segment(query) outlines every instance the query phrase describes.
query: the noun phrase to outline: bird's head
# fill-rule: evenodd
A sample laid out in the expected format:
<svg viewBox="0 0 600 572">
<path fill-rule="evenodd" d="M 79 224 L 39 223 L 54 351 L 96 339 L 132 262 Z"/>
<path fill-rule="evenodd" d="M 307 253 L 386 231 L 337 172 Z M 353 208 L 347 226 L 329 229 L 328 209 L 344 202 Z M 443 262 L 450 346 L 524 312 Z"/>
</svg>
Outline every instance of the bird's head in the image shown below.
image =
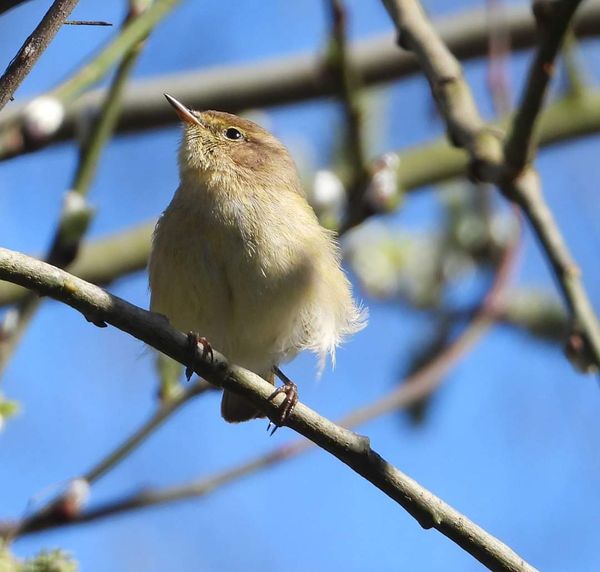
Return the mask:
<svg viewBox="0 0 600 572">
<path fill-rule="evenodd" d="M 193 111 L 171 96 L 164 94 L 176 111 L 185 126 L 179 156 L 180 169 L 182 177 L 196 177 L 206 181 L 216 180 L 221 185 L 239 181 L 251 181 L 261 184 L 269 183 L 288 186 L 297 182 L 297 173 L 295 165 L 285 146 L 274 136 L 256 123 L 229 113 L 217 111 Z"/>
</svg>

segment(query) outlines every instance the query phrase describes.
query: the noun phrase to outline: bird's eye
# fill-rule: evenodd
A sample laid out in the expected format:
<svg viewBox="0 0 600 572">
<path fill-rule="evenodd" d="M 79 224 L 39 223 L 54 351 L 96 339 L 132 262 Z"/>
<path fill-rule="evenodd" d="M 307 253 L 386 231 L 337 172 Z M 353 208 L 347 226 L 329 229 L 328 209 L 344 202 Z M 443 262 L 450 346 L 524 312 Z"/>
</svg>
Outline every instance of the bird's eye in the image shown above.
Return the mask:
<svg viewBox="0 0 600 572">
<path fill-rule="evenodd" d="M 225 132 L 225 136 L 229 139 L 232 140 L 237 140 L 241 138 L 242 138 L 242 133 L 237 129 L 233 127 L 229 127 Z"/>
</svg>

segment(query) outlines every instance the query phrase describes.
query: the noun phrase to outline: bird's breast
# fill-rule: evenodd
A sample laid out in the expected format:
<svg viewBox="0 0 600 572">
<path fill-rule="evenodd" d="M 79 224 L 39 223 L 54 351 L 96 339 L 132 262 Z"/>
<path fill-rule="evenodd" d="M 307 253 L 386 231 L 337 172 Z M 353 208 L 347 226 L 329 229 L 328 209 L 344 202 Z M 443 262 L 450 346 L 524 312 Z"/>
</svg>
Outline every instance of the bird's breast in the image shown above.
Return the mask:
<svg viewBox="0 0 600 572">
<path fill-rule="evenodd" d="M 285 213 L 277 212 L 276 205 L 244 201 L 231 201 L 215 204 L 209 200 L 199 201 L 192 206 L 174 200 L 162 217 L 157 227 L 150 267 L 150 278 L 152 293 L 152 308 L 166 315 L 178 329 L 198 331 L 233 360 L 248 367 L 255 367 L 254 361 L 271 360 L 273 354 L 289 352 L 285 341 L 295 327 L 299 308 L 308 291 L 312 277 L 312 263 L 303 246 L 302 236 L 287 224 L 281 224 Z"/>
</svg>

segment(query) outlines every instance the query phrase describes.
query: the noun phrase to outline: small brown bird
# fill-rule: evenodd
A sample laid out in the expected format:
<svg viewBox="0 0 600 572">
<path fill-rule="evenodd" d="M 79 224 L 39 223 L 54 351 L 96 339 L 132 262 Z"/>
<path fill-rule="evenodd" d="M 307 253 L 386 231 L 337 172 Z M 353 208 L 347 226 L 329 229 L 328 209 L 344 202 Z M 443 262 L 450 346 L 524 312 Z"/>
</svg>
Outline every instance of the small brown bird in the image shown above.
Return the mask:
<svg viewBox="0 0 600 572">
<path fill-rule="evenodd" d="M 350 284 L 340 266 L 340 253 L 333 234 L 322 227 L 304 195 L 295 164 L 283 144 L 265 129 L 250 121 L 231 114 L 215 111 L 193 112 L 171 96 L 164 94 L 185 125 L 179 153 L 180 186 L 156 226 L 149 266 L 152 310 L 163 314 L 180 330 L 198 332 L 233 362 L 254 372 L 273 384 L 278 365 L 292 358 L 301 350 L 308 349 L 318 354 L 322 368 L 328 355 L 334 360 L 336 346 L 348 335 L 360 330 L 365 324 L 366 313 L 358 308 L 352 298 Z M 227 422 L 239 422 L 262 416 L 253 404 L 225 390 L 220 411 Z M 282 419 L 294 405 L 292 383 L 283 376 L 285 392 L 290 394 L 282 406 Z"/>
</svg>

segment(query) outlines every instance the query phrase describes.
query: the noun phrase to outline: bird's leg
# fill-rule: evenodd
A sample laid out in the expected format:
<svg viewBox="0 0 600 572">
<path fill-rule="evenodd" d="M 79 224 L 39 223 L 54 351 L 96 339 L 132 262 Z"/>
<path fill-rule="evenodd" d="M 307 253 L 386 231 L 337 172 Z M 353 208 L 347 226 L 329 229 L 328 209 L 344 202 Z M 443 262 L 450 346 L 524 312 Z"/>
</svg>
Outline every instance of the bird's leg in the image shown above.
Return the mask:
<svg viewBox="0 0 600 572">
<path fill-rule="evenodd" d="M 190 355 L 190 363 L 194 359 L 198 345 L 202 344 L 202 358 L 205 359 L 209 356 L 211 361 L 214 359 L 212 346 L 205 337 L 200 336 L 198 333 L 189 331 L 187 335 Z M 189 381 L 195 371 L 188 365 L 185 370 L 186 379 Z"/>
<path fill-rule="evenodd" d="M 273 424 L 272 436 L 276 430 L 285 423 L 288 417 L 292 412 L 298 401 L 298 390 L 296 384 L 291 380 L 276 366 L 274 366 L 273 371 L 278 378 L 285 384 L 276 389 L 269 397 L 269 401 L 274 399 L 278 395 L 282 393 L 285 394 L 285 398 L 279 407 L 277 414 L 275 419 L 271 419 L 267 428 L 267 432 Z"/>
</svg>

